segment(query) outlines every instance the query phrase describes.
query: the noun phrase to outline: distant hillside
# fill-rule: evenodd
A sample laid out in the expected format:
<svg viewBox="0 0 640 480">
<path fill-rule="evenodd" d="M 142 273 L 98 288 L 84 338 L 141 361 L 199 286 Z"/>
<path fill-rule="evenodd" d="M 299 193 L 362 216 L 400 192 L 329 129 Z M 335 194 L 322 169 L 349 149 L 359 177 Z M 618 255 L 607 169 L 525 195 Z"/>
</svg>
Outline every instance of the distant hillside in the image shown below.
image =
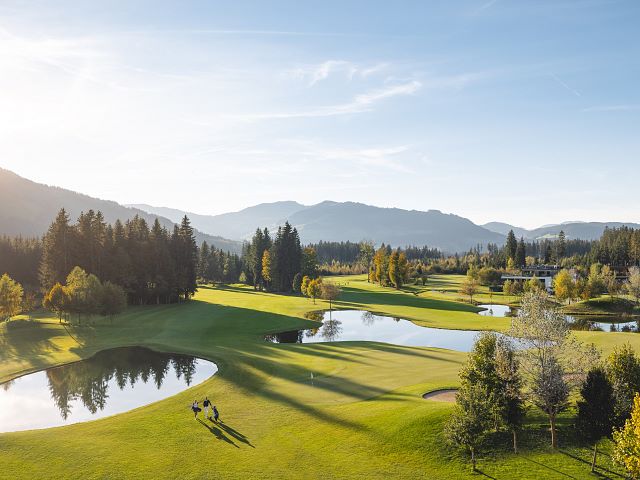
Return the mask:
<svg viewBox="0 0 640 480">
<path fill-rule="evenodd" d="M 493 232 L 499 233 L 506 236 L 510 230 L 513 230 L 516 237 L 518 238 L 523 237 L 528 238 L 529 231 L 523 228 L 518 227 L 510 225 L 506 223 L 498 222 L 490 222 L 481 226 Z"/>
<path fill-rule="evenodd" d="M 223 232 L 222 235 L 228 238 L 241 239 L 249 239 L 258 227 L 273 227 L 284 223 L 287 218 L 294 213 L 307 208 L 303 205 L 293 201 L 283 201 L 279 202 L 259 204 L 239 211 L 217 215 L 204 215 L 163 207 L 156 207 L 144 204 L 127 205 L 154 214 L 164 216 L 176 222 L 187 214 L 195 228 L 205 232 Z"/>
<path fill-rule="evenodd" d="M 627 223 L 617 222 L 591 222 L 573 221 L 560 224 L 547 225 L 531 230 L 524 229 L 500 222 L 491 222 L 482 226 L 492 231 L 506 235 L 511 228 L 517 237 L 523 237 L 528 240 L 533 240 L 545 238 L 553 238 L 557 237 L 561 230 L 565 232 L 566 237 L 570 239 L 598 240 L 606 228 L 618 228 L 625 226 L 636 229 L 640 228 L 640 224 L 631 222 Z"/>
<path fill-rule="evenodd" d="M 133 217 L 137 214 L 151 224 L 157 216 L 163 226 L 169 229 L 173 229 L 174 222 L 164 217 L 151 214 L 139 209 L 125 207 L 115 202 L 91 197 L 65 189 L 37 183 L 21 177 L 12 172 L 0 168 L 0 235 L 40 236 L 44 234 L 60 209 L 64 207 L 74 221 L 82 211 L 92 210 L 100 210 L 108 223 L 113 223 L 117 219 L 124 221 Z M 205 240 L 219 248 L 234 252 L 239 252 L 241 248 L 240 242 L 196 231 L 196 237 L 198 242 Z"/>
<path fill-rule="evenodd" d="M 213 216 L 199 216 L 192 213 L 187 213 L 190 218 L 194 219 L 194 224 L 206 232 L 210 227 L 226 237 L 248 239 L 259 225 L 273 229 L 287 220 L 298 229 L 303 243 L 314 243 L 321 240 L 330 241 L 359 241 L 364 239 L 371 240 L 378 244 L 384 242 L 395 246 L 418 245 L 428 245 L 448 252 L 465 251 L 479 244 L 485 245 L 490 242 L 501 244 L 504 240 L 504 236 L 481 227 L 462 217 L 446 214 L 433 210 L 427 212 L 392 208 L 382 208 L 351 202 L 342 203 L 326 201 L 312 206 L 304 206 L 295 202 L 280 202 L 259 205 L 236 212 Z M 184 215 L 182 211 L 170 211 L 142 205 L 137 205 L 143 209 L 175 218 Z"/>
</svg>

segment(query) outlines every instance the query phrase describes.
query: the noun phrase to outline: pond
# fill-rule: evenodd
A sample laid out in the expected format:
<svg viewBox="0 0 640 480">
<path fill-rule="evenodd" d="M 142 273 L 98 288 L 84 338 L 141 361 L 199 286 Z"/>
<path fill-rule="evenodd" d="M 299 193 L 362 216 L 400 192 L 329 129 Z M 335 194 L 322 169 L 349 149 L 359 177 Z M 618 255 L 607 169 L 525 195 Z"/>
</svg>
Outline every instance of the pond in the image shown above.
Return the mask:
<svg viewBox="0 0 640 480">
<path fill-rule="evenodd" d="M 407 320 L 374 314 L 366 311 L 354 310 L 336 310 L 332 312 L 313 312 L 309 318 L 323 323 L 314 329 L 289 331 L 266 336 L 267 340 L 277 343 L 310 343 L 344 341 L 374 341 L 406 346 L 420 346 L 435 347 L 465 351 L 470 351 L 478 331 L 454 330 L 424 327 L 419 326 Z"/>
<path fill-rule="evenodd" d="M 638 321 L 632 317 L 627 316 L 609 315 L 605 316 L 573 315 L 565 315 L 566 319 L 570 322 L 572 329 L 577 330 L 599 331 L 612 332 L 638 332 Z M 487 309 L 477 313 L 484 316 L 505 317 L 517 315 L 517 309 L 505 305 L 493 304 L 482 304 L 477 307 Z"/>
<path fill-rule="evenodd" d="M 477 314 L 484 316 L 505 317 L 512 316 L 514 313 L 511 307 L 507 305 L 493 304 L 483 304 L 479 305 L 476 305 L 480 308 L 485 308 Z"/>
<path fill-rule="evenodd" d="M 142 347 L 125 347 L 101 351 L 88 359 L 23 376 L 0 385 L 0 432 L 6 432 L 55 427 L 100 418 L 124 412 L 166 398 L 207 379 L 217 372 L 217 367 L 214 363 L 186 355 L 160 353 Z M 185 414 L 189 411 L 190 404 L 185 406 Z"/>
<path fill-rule="evenodd" d="M 567 315 L 567 318 L 571 324 L 571 328 L 575 330 L 601 331 L 610 332 L 638 332 L 638 321 L 634 320 L 630 320 L 630 317 L 618 316 L 593 316 L 577 315 L 573 316 Z"/>
</svg>

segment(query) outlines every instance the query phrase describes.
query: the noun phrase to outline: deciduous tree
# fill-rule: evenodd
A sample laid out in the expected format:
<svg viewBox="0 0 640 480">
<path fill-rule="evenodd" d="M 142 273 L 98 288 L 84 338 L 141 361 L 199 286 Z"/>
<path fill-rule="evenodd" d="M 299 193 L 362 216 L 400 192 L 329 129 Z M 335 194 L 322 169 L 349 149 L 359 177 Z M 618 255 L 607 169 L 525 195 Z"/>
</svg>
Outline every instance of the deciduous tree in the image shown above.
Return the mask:
<svg viewBox="0 0 640 480">
<path fill-rule="evenodd" d="M 613 432 L 614 447 L 613 456 L 614 460 L 625 468 L 631 478 L 635 479 L 640 478 L 640 393 L 636 393 L 633 402 L 633 407 L 631 413 L 631 417 L 627 419 L 623 428 Z"/>
<path fill-rule="evenodd" d="M 330 304 L 330 311 L 332 308 L 332 302 L 338 299 L 341 293 L 341 289 L 333 282 L 322 282 L 321 285 L 321 290 L 320 297 L 325 300 L 328 300 Z"/>
<path fill-rule="evenodd" d="M 551 443 L 553 448 L 557 448 L 556 421 L 557 415 L 565 409 L 570 392 L 581 384 L 587 372 L 597 359 L 598 355 L 593 347 L 581 345 L 570 333 L 568 321 L 562 313 L 549 302 L 545 292 L 532 292 L 524 295 L 518 315 L 513 318 L 510 335 L 520 346 L 519 353 L 524 374 L 524 379 L 529 385 L 530 400 L 546 413 L 549 419 L 551 434 Z"/>
<path fill-rule="evenodd" d="M 476 456 L 481 445 L 493 423 L 493 418 L 491 414 L 492 407 L 484 389 L 478 386 L 469 385 L 461 388 L 456 395 L 456 405 L 445 426 L 445 437 L 449 444 L 467 450 L 470 454 L 473 471 L 476 471 Z"/>
<path fill-rule="evenodd" d="M 45 296 L 43 300 L 43 306 L 47 309 L 57 314 L 60 322 L 61 323 L 64 313 L 69 312 L 70 302 L 70 298 L 65 288 L 60 283 L 56 283 Z"/>
<path fill-rule="evenodd" d="M 13 280 L 9 275 L 5 273 L 0 278 L 0 320 L 7 321 L 12 317 L 19 314 L 22 310 L 22 305 L 23 289 L 21 285 Z"/>
</svg>

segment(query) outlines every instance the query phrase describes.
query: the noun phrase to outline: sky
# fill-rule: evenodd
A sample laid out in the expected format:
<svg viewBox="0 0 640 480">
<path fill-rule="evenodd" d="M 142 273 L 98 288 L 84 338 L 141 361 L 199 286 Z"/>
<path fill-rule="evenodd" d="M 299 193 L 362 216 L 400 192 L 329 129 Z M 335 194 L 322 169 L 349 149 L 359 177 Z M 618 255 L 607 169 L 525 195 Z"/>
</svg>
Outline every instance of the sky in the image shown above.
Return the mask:
<svg viewBox="0 0 640 480">
<path fill-rule="evenodd" d="M 640 2 L 612 0 L 317 1 L 50 1 L 0 0 L 0 166 L 33 180 L 124 203 L 145 203 L 207 214 L 222 213 L 265 202 L 291 199 L 308 205 L 325 200 L 361 202 L 379 206 L 456 213 L 478 223 L 501 221 L 525 227 L 572 220 L 640 222 L 640 28 Z"/>
</svg>

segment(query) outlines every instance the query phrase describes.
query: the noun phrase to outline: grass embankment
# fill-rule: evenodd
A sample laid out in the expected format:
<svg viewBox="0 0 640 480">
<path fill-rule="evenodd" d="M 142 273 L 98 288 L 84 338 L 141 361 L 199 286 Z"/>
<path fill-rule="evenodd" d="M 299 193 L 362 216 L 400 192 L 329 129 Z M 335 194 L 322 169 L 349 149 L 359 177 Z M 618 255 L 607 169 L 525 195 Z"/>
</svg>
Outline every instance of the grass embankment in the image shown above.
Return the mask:
<svg viewBox="0 0 640 480">
<path fill-rule="evenodd" d="M 469 302 L 469 296 L 461 294 L 460 290 L 467 275 L 449 274 L 429 275 L 426 285 L 409 285 L 405 287 L 408 290 L 413 290 L 418 292 L 422 297 L 433 299 L 438 299 L 457 302 Z M 478 292 L 473 298 L 474 303 L 481 304 L 492 304 L 515 305 L 519 304 L 520 297 L 513 295 L 505 295 L 502 291 L 492 292 L 488 286 L 478 286 Z"/>
<path fill-rule="evenodd" d="M 584 301 L 580 301 L 566 306 L 562 309 L 565 313 L 579 315 L 613 315 L 617 316 L 624 315 L 640 315 L 640 309 L 636 303 L 628 298 L 620 297 L 601 296 L 601 297 L 591 299 Z"/>
<path fill-rule="evenodd" d="M 83 327 L 60 326 L 54 318 L 42 318 L 32 322 L 11 322 L 0 326 L 0 381 L 34 370 L 87 357 L 99 350 L 122 345 L 142 345 L 161 350 L 194 354 L 218 362 L 219 373 L 202 384 L 157 403 L 102 420 L 47 430 L 0 434 L 0 478 L 242 478 L 469 478 L 469 467 L 462 458 L 444 448 L 440 431 L 452 405 L 422 400 L 421 394 L 430 390 L 455 386 L 459 367 L 466 357 L 462 352 L 364 342 L 343 342 L 331 344 L 277 345 L 261 341 L 264 333 L 312 326 L 303 316 L 304 312 L 325 307 L 324 301 L 314 305 L 307 299 L 256 292 L 243 286 L 202 288 L 194 300 L 182 305 L 132 308 L 113 322 Z M 506 328 L 506 320 L 476 316 L 476 307 L 372 286 L 360 277 L 346 277 L 336 280 L 345 285 L 340 308 L 364 308 L 389 315 L 410 318 L 424 325 L 454 328 Z M 543 418 L 532 415 L 522 442 L 523 454 L 513 455 L 498 449 L 480 459 L 480 468 L 492 478 L 587 478 L 589 448 L 571 448 L 552 453 L 548 448 Z M 193 398 L 212 397 L 222 413 L 223 425 L 195 422 L 188 408 Z M 640 348 L 640 334 L 580 332 L 609 349 L 614 343 L 630 340 Z M 607 468 L 613 468 L 607 455 L 600 456 Z"/>
</svg>

